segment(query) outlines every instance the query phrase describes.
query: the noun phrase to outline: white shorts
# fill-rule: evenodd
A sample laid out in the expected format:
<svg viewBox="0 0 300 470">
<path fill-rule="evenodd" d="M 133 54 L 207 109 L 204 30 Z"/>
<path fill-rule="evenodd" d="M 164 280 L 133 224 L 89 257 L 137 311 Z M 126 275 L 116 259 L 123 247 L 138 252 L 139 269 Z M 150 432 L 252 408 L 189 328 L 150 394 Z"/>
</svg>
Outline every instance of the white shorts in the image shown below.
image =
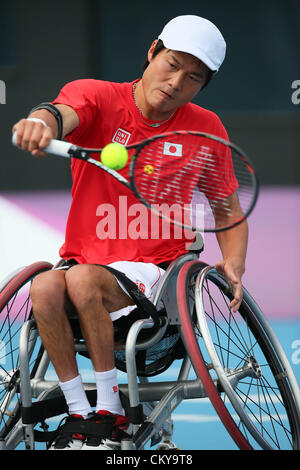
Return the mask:
<svg viewBox="0 0 300 470">
<path fill-rule="evenodd" d="M 124 261 L 119 261 L 107 265 L 124 273 L 130 280 L 134 282 L 150 301 L 153 301 L 161 279 L 165 271 L 157 266 L 151 263 Z M 136 308 L 136 305 L 131 305 L 110 313 L 111 320 L 114 321 L 123 316 L 127 316 L 132 310 Z M 60 270 L 69 269 L 72 265 L 65 264 L 54 269 Z M 116 279 L 122 290 L 130 295 L 124 285 L 116 278 Z"/>
<path fill-rule="evenodd" d="M 165 271 L 157 266 L 151 263 L 123 261 L 119 261 L 107 265 L 124 273 L 128 278 L 134 282 L 150 301 L 153 301 L 161 279 Z M 136 308 L 136 305 L 131 305 L 110 313 L 110 318 L 114 321 L 121 317 L 129 314 L 132 310 Z M 118 279 L 117 280 L 120 286 L 126 293 L 128 293 L 126 289 Z"/>
</svg>

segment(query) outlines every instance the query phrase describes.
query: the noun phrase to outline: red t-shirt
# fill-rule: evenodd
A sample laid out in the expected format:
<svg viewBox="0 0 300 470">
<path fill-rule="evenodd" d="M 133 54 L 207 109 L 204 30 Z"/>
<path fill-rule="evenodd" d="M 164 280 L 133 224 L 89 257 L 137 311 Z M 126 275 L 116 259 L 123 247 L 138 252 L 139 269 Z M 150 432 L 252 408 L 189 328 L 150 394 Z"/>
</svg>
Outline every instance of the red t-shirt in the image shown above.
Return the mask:
<svg viewBox="0 0 300 470">
<path fill-rule="evenodd" d="M 158 264 L 165 261 L 170 261 L 187 252 L 187 243 L 191 243 L 191 234 L 182 231 L 182 236 L 174 235 L 174 227 L 170 226 L 170 235 L 162 237 L 157 235 L 157 231 L 151 231 L 151 218 L 149 214 L 149 224 L 139 224 L 140 220 L 137 213 L 133 210 L 138 201 L 131 191 L 102 170 L 80 160 L 72 159 L 71 168 L 73 181 L 72 192 L 72 201 L 66 227 L 65 241 L 59 252 L 61 257 L 67 259 L 74 258 L 80 263 L 96 263 L 107 264 L 122 260 L 153 263 Z M 161 133 L 182 129 L 206 132 L 228 140 L 227 134 L 218 116 L 214 113 L 191 103 L 179 108 L 171 119 L 157 128 L 147 126 L 142 120 L 133 99 L 132 90 L 133 83 L 115 83 L 89 79 L 84 79 L 69 83 L 63 87 L 53 104 L 64 104 L 73 108 L 79 116 L 79 126 L 65 138 L 70 142 L 83 147 L 101 148 L 113 141 L 128 145 Z M 120 172 L 128 177 L 128 164 Z M 232 193 L 235 188 L 229 188 L 228 195 Z M 154 122 L 143 118 L 150 123 Z"/>
</svg>

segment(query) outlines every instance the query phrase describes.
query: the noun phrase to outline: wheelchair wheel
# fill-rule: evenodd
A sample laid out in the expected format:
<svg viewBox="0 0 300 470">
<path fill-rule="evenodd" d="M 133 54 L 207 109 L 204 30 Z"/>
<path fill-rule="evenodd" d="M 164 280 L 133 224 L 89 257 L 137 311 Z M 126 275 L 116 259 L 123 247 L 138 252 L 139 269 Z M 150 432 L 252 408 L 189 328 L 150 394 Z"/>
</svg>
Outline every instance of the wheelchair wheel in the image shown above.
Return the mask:
<svg viewBox="0 0 300 470">
<path fill-rule="evenodd" d="M 252 447 L 241 431 L 237 427 L 229 411 L 225 406 L 219 390 L 219 387 L 214 376 L 209 358 L 203 356 L 204 345 L 197 318 L 195 307 L 195 284 L 197 276 L 207 265 L 199 261 L 191 261 L 186 263 L 180 271 L 177 279 L 176 294 L 182 333 L 182 338 L 194 369 L 195 373 L 202 383 L 206 393 L 229 434 L 240 450 L 252 450 Z"/>
<path fill-rule="evenodd" d="M 31 282 L 36 275 L 52 268 L 52 264 L 45 262 L 38 262 L 21 269 L 7 280 L 2 283 L 0 289 L 0 439 L 4 440 L 8 435 L 20 418 L 21 412 L 20 402 L 19 383 L 20 372 L 19 369 L 19 334 L 24 321 L 28 320 L 32 315 L 30 295 L 29 294 Z M 31 376 L 34 376 L 35 371 L 42 353 L 42 347 L 39 341 L 37 341 L 38 335 L 33 333 L 30 339 L 29 349 L 31 358 L 30 363 Z"/>
<path fill-rule="evenodd" d="M 240 448 L 245 448 L 240 439 L 244 438 L 250 448 L 273 450 L 300 449 L 299 389 L 294 375 L 277 338 L 257 305 L 245 289 L 243 301 L 238 312 L 233 313 L 229 307 L 232 296 L 223 277 L 210 267 L 205 267 L 202 272 L 198 269 L 197 278 L 193 277 L 197 322 L 200 328 L 200 340 L 198 345 L 201 349 L 201 357 L 208 365 L 209 373 L 201 378 L 211 400 L 227 429 Z M 216 390 L 220 398 L 214 403 Z M 231 425 L 228 416 L 232 419 Z"/>
</svg>

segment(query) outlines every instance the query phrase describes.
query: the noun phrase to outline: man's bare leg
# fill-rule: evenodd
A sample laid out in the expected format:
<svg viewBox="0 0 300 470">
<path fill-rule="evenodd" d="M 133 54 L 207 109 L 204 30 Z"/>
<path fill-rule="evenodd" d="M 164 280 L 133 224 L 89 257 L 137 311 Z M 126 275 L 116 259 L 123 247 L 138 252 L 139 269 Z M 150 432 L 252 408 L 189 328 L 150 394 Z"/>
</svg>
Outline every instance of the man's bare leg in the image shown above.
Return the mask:
<svg viewBox="0 0 300 470">
<path fill-rule="evenodd" d="M 120 416 L 125 414 L 121 402 L 118 389 L 118 383 L 117 370 L 114 363 L 114 331 L 109 312 L 116 311 L 133 303 L 132 299 L 121 289 L 114 276 L 105 268 L 93 265 L 76 265 L 70 269 L 66 275 L 66 282 L 68 294 L 78 313 L 82 331 L 93 363 L 97 390 L 97 396 L 96 411 L 105 410 Z"/>
<path fill-rule="evenodd" d="M 58 376 L 60 381 L 64 382 L 78 376 L 78 369 L 74 349 L 74 339 L 72 330 L 68 319 L 66 310 L 67 306 L 67 296 L 65 280 L 66 271 L 62 270 L 51 270 L 37 276 L 32 283 L 31 292 L 31 296 L 33 307 L 33 311 L 42 341 Z"/>
<path fill-rule="evenodd" d="M 114 276 L 107 270 L 103 267 L 92 265 L 76 265 L 69 269 L 65 277 L 68 295 L 78 314 L 81 327 L 93 364 L 95 371 L 100 372 L 111 370 L 114 366 L 114 333 L 113 324 L 109 312 L 116 311 L 126 306 L 135 304 L 132 300 L 120 287 Z"/>
<path fill-rule="evenodd" d="M 117 372 L 114 365 L 114 331 L 109 312 L 117 310 L 133 303 L 132 299 L 120 288 L 114 276 L 104 268 L 92 265 L 75 265 L 67 271 L 51 271 L 42 274 L 35 279 L 31 291 L 34 312 L 42 340 L 56 371 L 71 413 L 87 415 L 91 410 L 85 394 L 75 358 L 73 333 L 69 323 L 67 311 L 73 309 L 73 313 L 77 313 L 80 321 L 81 327 L 94 367 L 97 386 L 98 393 L 97 405 L 102 404 L 111 405 L 107 409 L 118 410 L 113 412 L 121 413 L 122 409 L 118 393 L 111 396 L 111 388 L 115 389 L 117 384 Z"/>
<path fill-rule="evenodd" d="M 31 295 L 33 306 L 33 311 L 41 338 L 46 350 L 59 378 L 59 384 L 65 397 L 70 415 L 75 414 L 84 417 L 88 416 L 92 411 L 84 389 L 81 377 L 79 373 L 75 356 L 74 345 L 74 336 L 68 318 L 68 314 L 76 314 L 76 310 L 72 306 L 67 296 L 64 270 L 52 270 L 41 274 L 34 279 L 31 290 Z"/>
</svg>

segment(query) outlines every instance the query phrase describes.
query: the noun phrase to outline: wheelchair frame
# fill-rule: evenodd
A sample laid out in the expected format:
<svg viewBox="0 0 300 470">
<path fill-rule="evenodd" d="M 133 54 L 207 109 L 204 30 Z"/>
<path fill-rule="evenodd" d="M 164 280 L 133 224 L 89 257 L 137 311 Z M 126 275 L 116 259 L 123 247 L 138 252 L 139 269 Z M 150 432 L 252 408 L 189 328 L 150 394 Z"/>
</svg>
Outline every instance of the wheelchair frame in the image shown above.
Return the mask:
<svg viewBox="0 0 300 470">
<path fill-rule="evenodd" d="M 121 450 L 142 449 L 152 436 L 159 432 L 166 420 L 174 410 L 184 399 L 199 398 L 205 398 L 206 394 L 200 379 L 189 381 L 188 376 L 191 364 L 187 357 L 182 366 L 178 377 L 178 381 L 151 383 L 144 377 L 142 383 L 138 384 L 137 378 L 135 354 L 137 350 L 147 349 L 158 342 L 164 334 L 169 322 L 164 321 L 161 327 L 155 335 L 147 341 L 138 344 L 137 339 L 141 330 L 153 327 L 153 319 L 137 320 L 128 333 L 125 350 L 127 367 L 128 385 L 120 384 L 119 388 L 122 393 L 129 398 L 129 404 L 132 411 L 138 412 L 141 403 L 159 401 L 147 418 L 147 425 L 134 424 L 133 428 L 135 435 L 133 441 L 127 440 L 122 441 Z M 29 369 L 30 352 L 28 348 L 29 337 L 32 331 L 36 331 L 35 320 L 28 320 L 23 326 L 21 331 L 19 348 L 20 364 L 20 391 L 22 399 L 22 408 L 29 411 L 32 407 L 32 398 L 38 398 L 57 389 L 57 382 L 45 381 L 44 378 L 49 362 L 46 351 L 35 376 L 34 381 L 30 380 Z M 183 256 L 177 261 L 165 273 L 154 300 L 155 305 L 161 299 L 169 284 L 171 278 L 175 278 L 183 264 L 189 260 L 195 259 L 195 254 Z M 166 298 L 167 309 L 172 312 L 169 319 L 170 324 L 180 324 L 177 307 L 173 297 L 168 290 Z M 33 423 L 22 425 L 28 449 L 34 449 L 34 434 Z M 75 345 L 75 352 L 87 351 L 86 346 L 79 343 Z M 92 383 L 85 383 L 85 390 L 93 390 L 96 385 Z"/>
<path fill-rule="evenodd" d="M 187 334 L 192 335 L 193 325 L 180 309 L 177 285 L 180 273 L 194 265 L 197 276 L 196 286 L 198 290 L 202 272 L 208 273 L 211 268 L 203 265 L 199 260 L 199 254 L 203 249 L 202 238 L 197 240 L 188 253 L 175 260 L 167 269 L 162 279 L 154 300 L 156 307 L 162 301 L 168 317 L 163 317 L 160 328 L 148 341 L 138 342 L 138 336 L 141 330 L 153 327 L 152 319 L 139 320 L 133 324 L 127 336 L 125 349 L 128 384 L 120 384 L 119 389 L 126 403 L 133 426 L 132 436 L 122 440 L 120 450 L 142 450 L 150 439 L 153 444 L 161 441 L 171 441 L 173 425 L 171 419 L 172 413 L 183 400 L 209 397 L 231 436 L 239 448 L 249 450 L 253 448 L 246 434 L 241 431 L 231 418 L 220 399 L 221 393 L 226 393 L 226 386 L 220 376 L 210 377 L 209 370 L 217 367 L 213 350 L 209 352 L 215 360 L 205 364 L 200 350 L 193 354 L 187 339 Z M 31 378 L 29 363 L 34 344 L 32 340 L 39 338 L 34 319 L 26 320 L 21 328 L 19 344 L 19 375 L 14 372 L 6 378 L 1 370 L 2 386 L 8 388 L 14 385 L 19 390 L 21 398 L 21 415 L 7 435 L 0 442 L 0 449 L 15 449 L 20 442 L 25 442 L 26 449 L 35 449 L 35 442 L 50 440 L 51 432 L 47 432 L 46 419 L 66 411 L 65 403 L 57 381 L 44 380 L 50 361 L 45 350 Z M 149 348 L 162 338 L 168 325 L 177 325 L 187 351 L 176 381 L 150 382 L 147 377 L 140 377 L 138 381 L 135 355 L 136 351 Z M 291 393 L 290 407 L 294 410 L 292 414 L 295 418 L 293 424 L 293 448 L 300 448 L 299 389 L 287 359 L 277 339 L 262 314 L 258 314 L 263 323 L 259 328 L 267 330 L 266 336 L 271 338 L 272 343 L 282 367 L 283 380 L 287 380 Z M 228 382 L 232 383 L 245 375 L 254 376 L 253 368 L 248 363 Z M 84 383 L 91 404 L 95 404 L 95 383 Z M 265 440 L 258 431 L 254 431 L 254 440 L 263 448 L 272 448 Z M 87 352 L 86 345 L 79 341 L 75 342 L 75 352 Z M 245 290 L 248 302 L 254 312 L 260 310 Z M 209 334 L 203 324 L 200 336 L 209 343 Z M 192 364 L 198 378 L 189 381 L 188 377 Z M 175 447 L 172 443 L 164 443 L 159 446 L 164 449 Z M 44 423 L 42 432 L 34 429 L 38 422 Z M 20 271 L 17 271 L 0 286 L 0 295 L 4 285 Z M 197 311 L 198 323 L 201 324 L 201 314 Z M 190 330 L 183 330 L 183 320 Z M 194 309 L 199 302 L 199 297 L 194 302 Z M 200 373 L 198 369 L 199 360 L 202 366 Z M 214 345 L 209 345 L 212 350 Z"/>
</svg>

